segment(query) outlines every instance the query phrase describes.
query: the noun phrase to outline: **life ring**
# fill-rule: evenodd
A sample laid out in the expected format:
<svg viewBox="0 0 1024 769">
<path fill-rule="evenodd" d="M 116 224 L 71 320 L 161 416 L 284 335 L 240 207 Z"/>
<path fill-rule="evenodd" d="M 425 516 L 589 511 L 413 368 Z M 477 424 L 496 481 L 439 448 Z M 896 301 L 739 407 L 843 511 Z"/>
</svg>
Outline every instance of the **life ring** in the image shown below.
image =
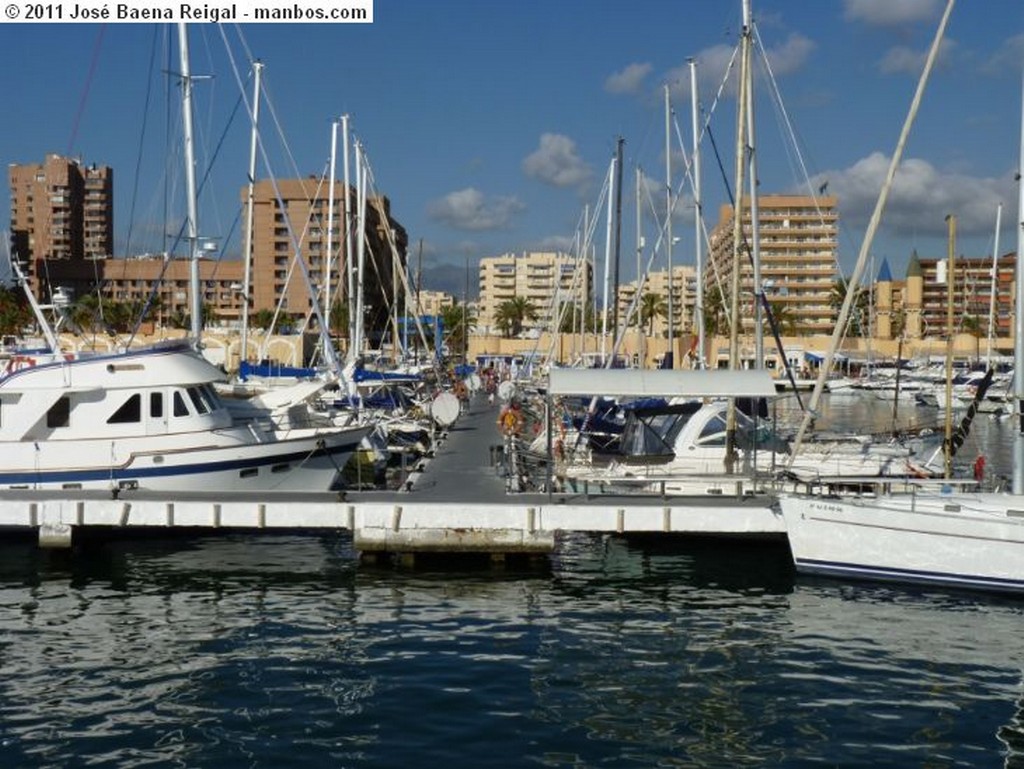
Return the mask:
<svg viewBox="0 0 1024 769">
<path fill-rule="evenodd" d="M 31 367 L 36 366 L 36 360 L 28 356 L 20 355 L 16 355 L 11 358 L 8 370 L 12 372 Z"/>
<path fill-rule="evenodd" d="M 521 413 L 517 409 L 509 407 L 503 410 L 498 419 L 498 424 L 499 430 L 503 435 L 508 436 L 518 435 L 521 430 L 523 421 Z"/>
</svg>

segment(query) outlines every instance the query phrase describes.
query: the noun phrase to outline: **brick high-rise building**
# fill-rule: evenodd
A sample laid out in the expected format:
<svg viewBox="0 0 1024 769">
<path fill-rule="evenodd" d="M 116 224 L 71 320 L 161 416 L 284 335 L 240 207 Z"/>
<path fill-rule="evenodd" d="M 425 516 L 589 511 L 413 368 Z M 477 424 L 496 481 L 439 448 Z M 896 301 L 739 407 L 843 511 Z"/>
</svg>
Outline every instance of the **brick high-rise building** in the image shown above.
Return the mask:
<svg viewBox="0 0 1024 769">
<path fill-rule="evenodd" d="M 58 281 L 74 283 L 88 279 L 94 272 L 86 260 L 107 258 L 113 253 L 113 170 L 107 166 L 85 165 L 76 159 L 50 154 L 42 164 L 10 164 L 9 169 L 12 243 L 36 293 L 48 294 L 50 289 L 40 292 L 40 279 L 47 275 L 53 284 Z"/>
<path fill-rule="evenodd" d="M 302 317 L 311 311 L 313 301 L 323 302 L 323 290 L 328 278 L 328 240 L 333 252 L 330 262 L 331 305 L 347 300 L 347 278 L 345 266 L 344 183 L 335 182 L 332 232 L 328 233 L 330 190 L 316 178 L 307 178 L 257 182 L 253 193 L 253 244 L 250 295 L 253 309 L 274 309 L 283 296 L 282 310 L 294 317 Z M 368 335 L 378 335 L 386 329 L 394 304 L 403 309 L 405 290 L 397 274 L 405 268 L 408 239 L 406 231 L 390 214 L 390 202 L 384 196 L 367 199 L 363 280 L 365 319 Z M 311 297 L 299 267 L 295 265 L 296 243 L 315 291 L 321 292 L 318 298 Z M 356 193 L 351 189 L 350 212 L 355 223 Z M 352 236 L 353 263 L 357 255 L 356 233 Z M 247 199 L 247 189 L 243 188 L 241 194 L 243 202 Z"/>
</svg>

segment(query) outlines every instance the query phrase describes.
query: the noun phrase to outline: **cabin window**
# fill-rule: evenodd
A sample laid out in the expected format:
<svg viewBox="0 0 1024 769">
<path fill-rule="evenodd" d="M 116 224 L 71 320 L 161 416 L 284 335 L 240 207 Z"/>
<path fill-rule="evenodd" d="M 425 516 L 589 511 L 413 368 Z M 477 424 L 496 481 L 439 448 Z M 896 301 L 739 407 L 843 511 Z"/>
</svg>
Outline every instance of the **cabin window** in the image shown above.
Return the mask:
<svg viewBox="0 0 1024 769">
<path fill-rule="evenodd" d="M 70 405 L 70 401 L 68 397 L 62 397 L 47 411 L 47 428 L 67 427 L 69 425 Z"/>
<path fill-rule="evenodd" d="M 702 429 L 696 444 L 703 446 L 726 446 L 726 425 L 724 421 L 720 416 L 716 415 L 709 419 Z"/>
<path fill-rule="evenodd" d="M 175 390 L 173 398 L 173 413 L 175 417 L 184 417 L 189 415 L 188 409 L 180 391 Z"/>
<path fill-rule="evenodd" d="M 129 397 L 114 413 L 108 420 L 108 424 L 116 424 L 137 423 L 141 421 L 141 395 L 137 393 Z"/>
<path fill-rule="evenodd" d="M 150 395 L 150 418 L 163 418 L 163 394 L 160 392 L 152 392 Z"/>
<path fill-rule="evenodd" d="M 187 390 L 189 396 L 197 413 L 202 414 L 208 413 L 209 409 L 207 402 L 197 387 L 189 387 Z"/>
<path fill-rule="evenodd" d="M 210 384 L 205 384 L 201 386 L 201 391 L 203 392 L 212 412 L 222 407 L 222 404 L 220 398 L 214 389 Z"/>
</svg>

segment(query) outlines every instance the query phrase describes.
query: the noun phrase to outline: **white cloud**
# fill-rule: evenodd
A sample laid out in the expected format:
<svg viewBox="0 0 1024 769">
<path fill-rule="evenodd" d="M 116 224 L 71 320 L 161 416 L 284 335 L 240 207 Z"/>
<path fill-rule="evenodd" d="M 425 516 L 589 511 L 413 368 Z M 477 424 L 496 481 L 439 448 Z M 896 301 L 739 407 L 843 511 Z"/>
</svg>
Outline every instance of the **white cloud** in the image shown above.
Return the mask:
<svg viewBox="0 0 1024 769">
<path fill-rule="evenodd" d="M 591 178 L 593 173 L 591 167 L 580 158 L 574 141 L 568 137 L 560 134 L 546 133 L 540 137 L 539 147 L 523 160 L 522 167 L 526 175 L 556 187 L 571 187 L 585 185 Z"/>
<path fill-rule="evenodd" d="M 917 51 L 904 46 L 895 46 L 888 51 L 879 64 L 880 71 L 886 74 L 903 73 L 919 77 L 924 68 L 925 61 L 927 57 L 927 51 Z M 936 66 L 941 67 L 947 64 L 954 55 L 957 45 L 955 41 L 945 38 L 940 44 L 939 50 L 936 60 Z"/>
<path fill-rule="evenodd" d="M 882 215 L 882 227 L 899 236 L 916 235 L 945 235 L 947 226 L 944 218 L 951 214 L 957 217 L 959 231 L 966 235 L 983 235 L 992 230 L 997 203 L 1014 199 L 1014 182 L 1009 173 L 1005 178 L 974 177 L 961 173 L 944 171 L 923 160 L 910 158 L 900 162 L 886 207 Z M 825 172 L 811 180 L 815 188 L 828 181 L 828 193 L 837 196 L 841 222 L 857 228 L 865 227 L 874 209 L 891 159 L 882 153 L 875 152 L 843 170 Z"/>
<path fill-rule="evenodd" d="M 428 205 L 428 215 L 433 219 L 457 229 L 475 231 L 501 229 L 508 227 L 513 217 L 526 208 L 515 196 L 498 197 L 488 200 L 483 193 L 473 187 L 452 192 Z"/>
<path fill-rule="evenodd" d="M 649 63 L 631 63 L 622 70 L 611 75 L 606 80 L 604 86 L 605 90 L 612 94 L 631 93 L 637 93 L 641 88 L 643 81 L 650 72 L 653 66 Z"/>
<path fill-rule="evenodd" d="M 844 0 L 844 18 L 849 21 L 856 21 L 875 26 L 902 26 L 931 19 L 938 16 L 942 7 L 941 0 Z"/>
<path fill-rule="evenodd" d="M 984 65 L 983 69 L 987 72 L 998 74 L 1019 70 L 1020 63 L 1024 58 L 1024 32 L 1011 37 L 1004 41 Z"/>
<path fill-rule="evenodd" d="M 573 254 L 576 247 L 576 243 L 574 238 L 562 235 L 553 235 L 542 238 L 534 244 L 530 250 L 540 252 L 559 252 Z"/>
<path fill-rule="evenodd" d="M 732 62 L 732 68 L 724 92 L 735 97 L 739 65 L 739 58 L 735 46 L 720 44 L 703 50 L 695 58 L 697 63 L 698 87 L 703 95 L 716 94 Z M 765 51 L 774 76 L 782 76 L 800 71 L 818 44 L 799 33 L 792 33 L 782 44 Z M 677 99 L 688 98 L 690 93 L 690 78 L 689 65 L 685 64 L 668 71 L 663 79 L 671 86 L 673 98 Z"/>
<path fill-rule="evenodd" d="M 879 68 L 883 73 L 890 74 L 896 73 L 921 74 L 926 56 L 924 52 L 911 49 L 905 46 L 895 46 L 888 51 L 879 63 Z"/>
<path fill-rule="evenodd" d="M 813 41 L 797 33 L 792 33 L 781 46 L 767 49 L 766 54 L 775 76 L 788 74 L 799 70 L 807 60 L 816 45 Z"/>
<path fill-rule="evenodd" d="M 716 93 L 734 56 L 735 46 L 720 44 L 703 50 L 695 56 L 698 84 L 702 99 L 710 101 L 710 95 Z M 689 98 L 691 77 L 688 63 L 667 71 L 663 81 L 670 84 L 671 92 L 674 99 Z M 735 60 L 734 70 L 727 88 L 730 93 L 735 94 L 735 70 L 738 66 L 738 55 Z"/>
</svg>

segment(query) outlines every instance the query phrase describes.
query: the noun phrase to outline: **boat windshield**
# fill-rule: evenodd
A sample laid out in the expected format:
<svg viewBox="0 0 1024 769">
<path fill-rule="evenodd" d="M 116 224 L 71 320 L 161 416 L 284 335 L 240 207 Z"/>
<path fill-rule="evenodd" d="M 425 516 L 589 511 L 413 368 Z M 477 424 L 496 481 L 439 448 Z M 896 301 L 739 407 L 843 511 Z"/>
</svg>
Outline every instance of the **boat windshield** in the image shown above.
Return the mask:
<svg viewBox="0 0 1024 769">
<path fill-rule="evenodd" d="M 620 443 L 620 451 L 624 456 L 635 457 L 670 458 L 674 455 L 674 447 L 677 436 L 690 419 L 701 407 L 699 401 L 675 405 L 667 405 L 645 409 L 635 409 L 628 412 Z"/>
</svg>

